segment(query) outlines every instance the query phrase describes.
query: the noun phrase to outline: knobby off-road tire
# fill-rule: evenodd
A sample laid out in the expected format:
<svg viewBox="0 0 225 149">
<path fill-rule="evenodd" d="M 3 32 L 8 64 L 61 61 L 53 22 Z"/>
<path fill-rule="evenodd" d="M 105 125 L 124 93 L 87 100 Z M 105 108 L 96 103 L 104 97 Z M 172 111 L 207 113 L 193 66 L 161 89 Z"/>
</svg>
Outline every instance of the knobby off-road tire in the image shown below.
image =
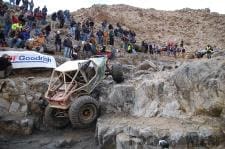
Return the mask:
<svg viewBox="0 0 225 149">
<path fill-rule="evenodd" d="M 111 74 L 113 79 L 116 83 L 120 83 L 124 81 L 123 70 L 122 71 L 122 66 L 118 64 L 114 64 L 112 67 Z"/>
<path fill-rule="evenodd" d="M 67 112 L 62 110 L 60 109 L 48 107 L 50 106 L 48 105 L 45 110 L 45 113 L 44 118 L 47 125 L 55 128 L 61 128 L 65 127 L 69 124 L 69 120 L 68 116 L 66 117 L 64 117 L 60 116 L 60 113 L 64 113 L 65 112 L 65 113 Z"/>
<path fill-rule="evenodd" d="M 92 126 L 96 121 L 99 115 L 99 105 L 98 103 L 93 97 L 89 96 L 82 96 L 78 98 L 74 100 L 74 101 L 71 105 L 69 111 L 69 118 L 73 127 L 76 128 L 87 128 Z"/>
</svg>

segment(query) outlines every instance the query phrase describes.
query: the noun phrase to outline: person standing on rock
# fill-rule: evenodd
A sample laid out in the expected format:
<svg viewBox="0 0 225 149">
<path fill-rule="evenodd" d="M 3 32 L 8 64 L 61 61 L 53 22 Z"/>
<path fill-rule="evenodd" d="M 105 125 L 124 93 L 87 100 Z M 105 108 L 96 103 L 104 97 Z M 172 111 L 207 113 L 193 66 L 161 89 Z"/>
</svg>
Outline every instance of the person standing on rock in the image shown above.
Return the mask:
<svg viewBox="0 0 225 149">
<path fill-rule="evenodd" d="M 71 58 L 72 54 L 73 45 L 72 42 L 72 37 L 69 33 L 64 40 L 63 44 L 64 48 L 64 57 Z"/>
<path fill-rule="evenodd" d="M 109 33 L 109 45 L 115 46 L 114 45 L 114 32 L 112 28 Z"/>
<path fill-rule="evenodd" d="M 62 40 L 60 36 L 60 31 L 57 31 L 56 35 L 55 36 L 55 45 L 56 53 L 57 51 L 61 52 L 62 48 Z"/>
<path fill-rule="evenodd" d="M 213 49 L 211 45 L 207 45 L 206 50 L 208 60 L 209 59 L 210 59 L 213 52 Z"/>
<path fill-rule="evenodd" d="M 10 60 L 10 56 L 6 54 L 3 54 L 0 58 L 0 78 L 5 78 L 9 76 L 11 74 L 12 70 L 12 64 Z"/>
<path fill-rule="evenodd" d="M 10 0 L 10 4 L 14 6 L 15 4 L 15 0 Z"/>
<path fill-rule="evenodd" d="M 99 45 L 103 46 L 103 32 L 100 28 L 99 31 L 96 33 L 97 37 L 97 41 Z"/>
<path fill-rule="evenodd" d="M 85 42 L 84 45 L 83 49 L 84 57 L 86 58 L 90 58 L 92 55 L 92 48 L 89 42 Z"/>
<path fill-rule="evenodd" d="M 180 46 L 182 49 L 184 44 L 183 40 L 181 40 Z"/>
<path fill-rule="evenodd" d="M 80 36 L 81 26 L 80 27 L 81 23 L 79 21 L 76 25 L 75 34 L 75 40 L 79 41 L 80 40 Z"/>
<path fill-rule="evenodd" d="M 19 6 L 19 5 L 21 1 L 22 0 L 16 0 L 16 5 Z"/>
<path fill-rule="evenodd" d="M 33 12 L 34 4 L 33 0 L 32 0 L 28 3 L 29 5 L 29 9 L 32 13 Z"/>
<path fill-rule="evenodd" d="M 53 30 L 56 29 L 57 19 L 57 13 L 55 11 L 51 16 L 51 27 Z"/>
</svg>

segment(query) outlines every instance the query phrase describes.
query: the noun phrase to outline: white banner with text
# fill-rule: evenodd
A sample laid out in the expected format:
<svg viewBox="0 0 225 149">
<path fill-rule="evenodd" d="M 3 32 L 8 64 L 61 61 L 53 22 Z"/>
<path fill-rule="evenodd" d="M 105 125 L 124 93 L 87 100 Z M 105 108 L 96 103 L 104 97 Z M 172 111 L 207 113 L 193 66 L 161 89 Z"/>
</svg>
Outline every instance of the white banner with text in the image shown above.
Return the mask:
<svg viewBox="0 0 225 149">
<path fill-rule="evenodd" d="M 10 56 L 10 58 L 12 65 L 14 69 L 21 68 L 56 68 L 56 62 L 54 57 L 52 56 L 46 55 L 33 51 L 0 51 L 0 57 L 4 54 L 6 54 Z"/>
</svg>

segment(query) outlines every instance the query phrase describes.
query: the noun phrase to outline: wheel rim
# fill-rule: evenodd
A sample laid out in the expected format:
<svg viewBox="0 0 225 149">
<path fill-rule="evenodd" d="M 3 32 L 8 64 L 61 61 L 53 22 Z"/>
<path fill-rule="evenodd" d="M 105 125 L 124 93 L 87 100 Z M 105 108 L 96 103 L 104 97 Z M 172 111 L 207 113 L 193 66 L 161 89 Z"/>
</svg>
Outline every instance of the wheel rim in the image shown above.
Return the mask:
<svg viewBox="0 0 225 149">
<path fill-rule="evenodd" d="M 85 104 L 87 105 L 83 105 L 80 109 L 79 114 L 80 119 L 82 122 L 83 123 L 88 123 L 92 122 L 95 118 L 94 118 L 96 114 L 97 110 L 95 105 L 91 104 Z"/>
</svg>

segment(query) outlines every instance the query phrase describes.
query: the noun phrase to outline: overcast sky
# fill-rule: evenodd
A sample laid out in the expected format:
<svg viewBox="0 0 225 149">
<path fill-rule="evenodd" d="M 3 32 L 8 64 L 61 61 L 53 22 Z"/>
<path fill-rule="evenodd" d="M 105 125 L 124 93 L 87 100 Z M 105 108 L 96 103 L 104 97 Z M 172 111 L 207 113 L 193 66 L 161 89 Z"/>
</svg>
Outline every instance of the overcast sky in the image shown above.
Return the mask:
<svg viewBox="0 0 225 149">
<path fill-rule="evenodd" d="M 173 10 L 185 8 L 201 9 L 202 8 L 210 8 L 211 11 L 220 13 L 225 14 L 225 0 L 34 0 L 35 6 L 39 6 L 42 7 L 46 5 L 49 11 L 49 13 L 51 13 L 60 9 L 65 10 L 65 9 L 69 9 L 70 11 L 74 11 L 80 8 L 86 8 L 90 7 L 94 4 L 126 4 L 138 7 L 145 8 L 153 8 L 161 10 Z M 6 1 L 10 1 L 8 0 L 3 0 Z"/>
</svg>

